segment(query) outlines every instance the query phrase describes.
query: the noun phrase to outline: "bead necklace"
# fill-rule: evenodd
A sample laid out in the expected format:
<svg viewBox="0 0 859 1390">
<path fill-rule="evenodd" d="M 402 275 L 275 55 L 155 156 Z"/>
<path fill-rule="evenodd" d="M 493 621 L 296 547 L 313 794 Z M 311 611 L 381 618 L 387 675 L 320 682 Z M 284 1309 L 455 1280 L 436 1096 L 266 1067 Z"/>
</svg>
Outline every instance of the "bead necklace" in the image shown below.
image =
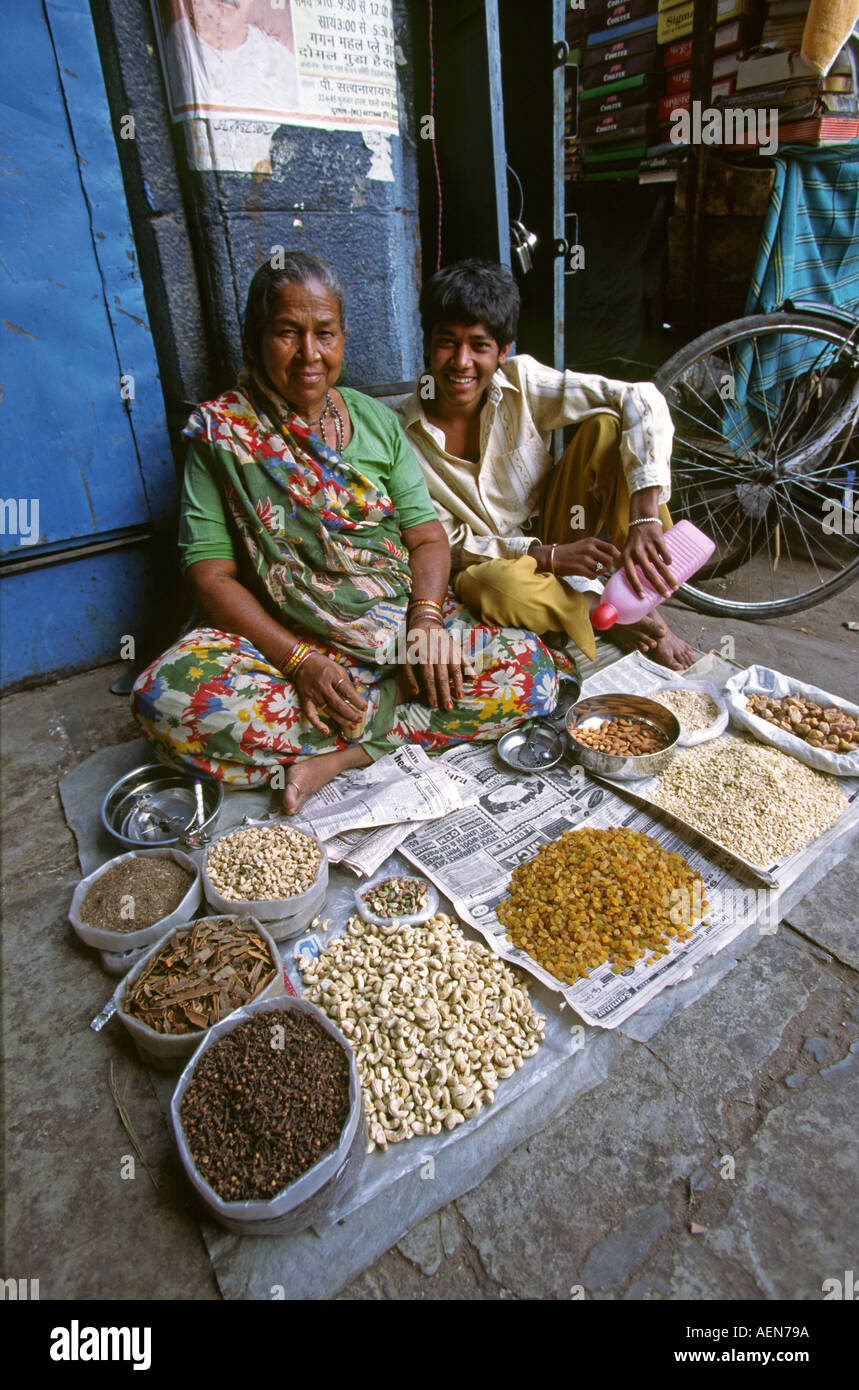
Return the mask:
<svg viewBox="0 0 859 1390">
<path fill-rule="evenodd" d="M 335 448 L 338 453 L 342 453 L 344 434 L 344 423 L 341 415 L 334 403 L 330 394 L 326 393 L 326 404 L 322 413 L 316 422 L 310 421 L 311 427 L 319 428 L 323 440 L 325 439 L 324 422 L 327 418 L 333 419 L 335 434 Z"/>
</svg>

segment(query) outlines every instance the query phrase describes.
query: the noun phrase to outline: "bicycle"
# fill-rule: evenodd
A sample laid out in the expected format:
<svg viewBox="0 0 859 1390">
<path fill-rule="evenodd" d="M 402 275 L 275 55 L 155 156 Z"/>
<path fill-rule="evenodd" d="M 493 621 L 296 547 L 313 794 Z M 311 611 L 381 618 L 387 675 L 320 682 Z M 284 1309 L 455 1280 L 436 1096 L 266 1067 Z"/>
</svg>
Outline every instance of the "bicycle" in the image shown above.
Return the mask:
<svg viewBox="0 0 859 1390">
<path fill-rule="evenodd" d="M 859 317 L 812 301 L 793 301 L 788 309 L 733 320 L 705 333 L 670 358 L 653 377 L 668 402 L 675 428 L 672 462 L 672 516 L 690 520 L 717 541 L 714 559 L 677 592 L 694 609 L 707 615 L 762 618 L 792 614 L 825 601 L 859 578 Z"/>
</svg>

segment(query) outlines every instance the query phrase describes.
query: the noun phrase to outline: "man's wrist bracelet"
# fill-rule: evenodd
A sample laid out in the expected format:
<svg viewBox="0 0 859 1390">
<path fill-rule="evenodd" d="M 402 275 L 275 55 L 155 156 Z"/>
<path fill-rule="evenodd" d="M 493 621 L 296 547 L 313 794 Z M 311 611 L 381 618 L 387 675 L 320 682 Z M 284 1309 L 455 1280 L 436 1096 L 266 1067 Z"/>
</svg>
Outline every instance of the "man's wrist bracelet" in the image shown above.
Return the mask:
<svg viewBox="0 0 859 1390">
<path fill-rule="evenodd" d="M 632 527 L 644 524 L 649 524 L 653 523 L 663 525 L 661 517 L 644 517 L 629 521 L 627 526 Z"/>
</svg>

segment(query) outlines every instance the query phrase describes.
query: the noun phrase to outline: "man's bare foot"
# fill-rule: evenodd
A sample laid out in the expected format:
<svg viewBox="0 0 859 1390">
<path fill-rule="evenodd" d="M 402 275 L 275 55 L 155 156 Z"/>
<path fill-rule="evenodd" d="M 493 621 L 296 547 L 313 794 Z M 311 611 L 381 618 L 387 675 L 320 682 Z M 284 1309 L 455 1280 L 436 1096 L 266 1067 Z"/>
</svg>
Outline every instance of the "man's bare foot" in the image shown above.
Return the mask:
<svg viewBox="0 0 859 1390">
<path fill-rule="evenodd" d="M 651 613 L 638 622 L 628 625 L 616 624 L 610 633 L 621 638 L 620 645 L 640 650 L 655 662 L 673 670 L 684 670 L 694 663 L 695 654 L 689 645 L 669 629 L 662 619 Z"/>
<path fill-rule="evenodd" d="M 287 772 L 287 782 L 282 799 L 284 810 L 289 815 L 294 815 L 301 809 L 309 797 L 341 772 L 353 768 L 369 765 L 372 759 L 362 746 L 356 745 L 348 749 L 312 756 L 290 766 Z"/>
</svg>

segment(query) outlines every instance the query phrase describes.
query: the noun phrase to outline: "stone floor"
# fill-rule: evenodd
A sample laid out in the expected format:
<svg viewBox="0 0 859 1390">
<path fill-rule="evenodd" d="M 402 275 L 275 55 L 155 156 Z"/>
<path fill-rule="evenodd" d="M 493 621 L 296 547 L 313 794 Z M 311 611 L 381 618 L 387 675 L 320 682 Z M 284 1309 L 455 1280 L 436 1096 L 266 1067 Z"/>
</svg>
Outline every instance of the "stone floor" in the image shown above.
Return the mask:
<svg viewBox="0 0 859 1390">
<path fill-rule="evenodd" d="M 859 1235 L 856 1117 L 859 1110 L 859 876 L 854 856 L 834 869 L 773 936 L 765 936 L 707 996 L 670 1019 L 648 1043 L 626 1040 L 608 1077 L 502 1162 L 480 1186 L 420 1224 L 338 1296 L 350 1299 L 718 1299 L 820 1299 L 823 1280 L 856 1268 Z M 56 797 L 57 778 L 93 751 L 136 735 L 124 701 L 108 693 L 118 668 L 105 668 L 2 700 L 4 921 L 2 943 L 6 1147 L 4 1261 L 0 1277 L 39 1278 L 42 1298 L 206 1299 L 220 1297 L 155 1093 L 119 1028 L 95 1034 L 86 1026 L 113 990 L 94 956 L 72 934 L 65 915 L 78 873 L 74 845 Z M 739 663 L 761 660 L 843 694 L 855 693 L 859 636 L 842 625 L 859 617 L 859 588 L 803 615 L 768 624 L 722 623 L 672 605 L 670 621 L 689 641 L 707 650 L 731 636 Z M 110 1066 L 158 1189 L 138 1162 L 134 1178 L 123 1177 L 132 1148 L 108 1087 Z"/>
</svg>

